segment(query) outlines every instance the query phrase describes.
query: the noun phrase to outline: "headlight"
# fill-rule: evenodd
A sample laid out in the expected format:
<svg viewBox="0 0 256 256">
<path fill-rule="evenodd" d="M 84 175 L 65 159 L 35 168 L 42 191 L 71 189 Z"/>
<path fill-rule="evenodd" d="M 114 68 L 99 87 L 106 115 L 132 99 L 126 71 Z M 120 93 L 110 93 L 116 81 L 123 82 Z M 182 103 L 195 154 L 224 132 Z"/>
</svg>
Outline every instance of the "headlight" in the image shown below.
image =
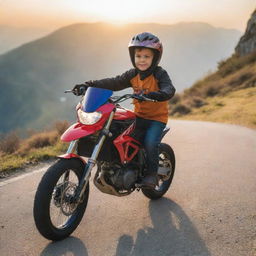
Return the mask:
<svg viewBox="0 0 256 256">
<path fill-rule="evenodd" d="M 77 111 L 79 120 L 82 124 L 91 125 L 96 123 L 101 119 L 102 115 L 102 113 L 100 112 L 95 112 L 89 113 L 85 112 L 80 109 Z"/>
</svg>

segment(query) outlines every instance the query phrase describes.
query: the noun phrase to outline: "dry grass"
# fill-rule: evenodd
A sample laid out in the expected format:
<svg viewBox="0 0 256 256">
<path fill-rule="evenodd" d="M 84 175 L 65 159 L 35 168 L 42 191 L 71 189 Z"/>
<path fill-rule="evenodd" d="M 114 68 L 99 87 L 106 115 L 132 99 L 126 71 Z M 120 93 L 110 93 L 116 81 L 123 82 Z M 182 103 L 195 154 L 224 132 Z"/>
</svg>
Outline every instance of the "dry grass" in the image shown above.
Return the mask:
<svg viewBox="0 0 256 256">
<path fill-rule="evenodd" d="M 181 94 L 176 96 L 176 100 L 170 102 L 170 106 L 171 114 L 176 118 L 212 121 L 238 124 L 254 128 L 256 128 L 256 120 L 255 116 L 256 102 L 255 90 L 256 86 L 256 52 L 252 54 L 241 58 L 237 56 L 233 56 L 227 60 L 220 63 L 218 71 L 197 82 L 190 88 L 186 90 Z"/>
<path fill-rule="evenodd" d="M 58 134 L 58 135 L 62 135 L 66 129 L 70 126 L 69 122 L 65 120 L 66 121 L 58 121 L 54 124 L 54 128 L 55 128 Z"/>
<path fill-rule="evenodd" d="M 51 146 L 55 145 L 55 144 L 59 138 L 57 131 L 52 131 L 48 132 L 45 132 L 37 133 L 33 135 L 27 139 L 22 141 L 20 148 L 16 151 L 17 154 L 23 156 L 27 154 L 29 152 L 34 149 L 48 147 L 46 146 Z"/>
<path fill-rule="evenodd" d="M 179 119 L 194 120 L 198 120 L 218 122 L 228 123 L 241 125 L 252 128 L 256 129 L 256 87 L 252 88 L 247 88 L 232 92 L 225 96 L 220 96 L 212 98 L 207 98 L 207 105 L 200 108 L 194 109 L 189 114 L 184 116 L 179 116 L 177 115 L 173 117 Z"/>
<path fill-rule="evenodd" d="M 20 139 L 16 132 L 11 132 L 6 135 L 0 140 L 0 153 L 1 151 L 2 155 L 4 154 L 11 154 L 18 150 L 18 149 L 20 145 Z"/>
<path fill-rule="evenodd" d="M 232 73 L 237 72 L 237 70 L 238 70 L 248 65 L 252 64 L 256 62 L 256 51 L 248 55 L 241 57 L 237 56 L 239 55 L 234 55 L 229 58 L 226 60 L 220 62 L 218 66 L 218 74 L 219 74 L 223 77 L 224 77 Z"/>
<path fill-rule="evenodd" d="M 65 130 L 68 126 L 68 122 L 65 121 L 61 122 L 59 121 L 54 125 L 55 129 L 51 131 L 38 132 L 38 133 L 33 132 L 29 138 L 25 139 L 20 139 L 18 135 L 14 132 L 10 133 L 3 137 L 0 141 L 0 155 L 1 159 L 0 166 L 0 178 L 3 173 L 23 167 L 27 164 L 36 163 L 43 160 L 54 158 L 58 155 L 64 152 L 67 148 L 67 144 L 59 141 L 60 136 Z"/>
<path fill-rule="evenodd" d="M 66 151 L 67 147 L 68 146 L 64 143 L 59 142 L 53 146 L 50 146 L 42 148 L 34 149 L 30 150 L 30 152 L 25 155 L 13 154 L 4 155 L 1 157 L 0 168 L 0 178 L 6 176 L 6 173 L 9 173 L 16 170 L 17 169 L 25 167 L 27 165 L 35 164 L 41 161 L 42 161 L 50 159 L 54 159 L 60 154 Z"/>
</svg>

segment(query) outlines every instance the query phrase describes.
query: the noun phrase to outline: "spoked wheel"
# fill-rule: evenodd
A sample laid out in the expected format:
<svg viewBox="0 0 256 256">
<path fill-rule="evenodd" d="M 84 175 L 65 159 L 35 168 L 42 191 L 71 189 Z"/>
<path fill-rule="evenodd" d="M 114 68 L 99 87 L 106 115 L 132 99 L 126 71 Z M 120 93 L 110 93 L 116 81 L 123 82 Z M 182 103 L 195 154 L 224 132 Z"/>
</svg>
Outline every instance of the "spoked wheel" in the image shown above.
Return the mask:
<svg viewBox="0 0 256 256">
<path fill-rule="evenodd" d="M 172 182 L 175 170 L 175 157 L 173 149 L 167 144 L 163 143 L 161 143 L 159 149 L 159 168 L 161 168 L 164 170 L 164 174 L 158 175 L 159 181 L 159 182 L 158 186 L 154 189 L 150 189 L 142 188 L 142 193 L 147 197 L 151 199 L 158 199 L 160 198 L 166 193 L 170 186 Z"/>
<path fill-rule="evenodd" d="M 61 159 L 48 169 L 41 181 L 36 192 L 34 203 L 34 218 L 36 226 L 40 233 L 46 238 L 50 240 L 60 240 L 69 236 L 76 228 L 79 224 L 84 214 L 87 205 L 89 193 L 89 183 L 87 186 L 84 194 L 80 201 L 75 200 L 75 193 L 81 179 L 84 168 L 84 164 L 78 159 Z"/>
</svg>

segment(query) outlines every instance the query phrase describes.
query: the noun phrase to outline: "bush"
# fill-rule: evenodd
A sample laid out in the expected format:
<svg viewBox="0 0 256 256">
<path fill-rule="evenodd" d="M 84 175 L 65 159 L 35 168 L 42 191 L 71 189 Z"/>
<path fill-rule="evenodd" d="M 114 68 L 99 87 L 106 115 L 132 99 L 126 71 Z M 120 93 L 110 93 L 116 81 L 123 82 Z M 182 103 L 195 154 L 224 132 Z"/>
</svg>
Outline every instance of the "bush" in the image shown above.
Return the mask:
<svg viewBox="0 0 256 256">
<path fill-rule="evenodd" d="M 0 142 L 0 151 L 1 151 L 6 154 L 11 154 L 18 150 L 18 149 L 20 145 L 20 139 L 16 132 L 12 132 L 10 133 L 9 133 L 2 138 Z"/>
<path fill-rule="evenodd" d="M 201 97 L 194 97 L 191 99 L 191 103 L 192 107 L 199 108 L 207 104 L 206 103 Z"/>
<path fill-rule="evenodd" d="M 178 103 L 179 101 L 180 103 L 181 98 L 179 94 L 175 94 L 170 100 L 169 103 L 173 105 Z"/>
<path fill-rule="evenodd" d="M 244 85 L 244 88 L 252 87 L 256 87 L 256 76 L 253 77 L 247 81 Z"/>
<path fill-rule="evenodd" d="M 203 90 L 204 96 L 207 97 L 213 97 L 220 93 L 222 88 L 226 85 L 224 84 L 210 84 L 206 86 L 205 87 Z"/>
<path fill-rule="evenodd" d="M 55 145 L 59 137 L 56 131 L 51 131 L 53 132 L 43 132 L 32 135 L 31 137 L 23 141 L 23 142 L 20 148 L 17 152 L 19 155 L 23 156 L 33 149 L 42 148 Z"/>
<path fill-rule="evenodd" d="M 181 115 L 185 115 L 191 112 L 191 111 L 190 107 L 189 107 L 184 104 L 180 104 L 182 103 L 175 105 L 171 113 L 172 115 L 176 114 Z"/>
<path fill-rule="evenodd" d="M 223 77 L 224 77 L 242 68 L 246 65 L 248 65 L 256 62 L 256 51 L 248 55 L 241 57 L 236 54 L 226 60 L 222 61 L 218 63 L 218 73 Z"/>
<path fill-rule="evenodd" d="M 48 146 L 50 146 L 56 143 L 58 137 L 56 133 L 54 132 L 45 132 L 43 133 L 39 133 L 34 135 L 30 138 L 28 139 L 27 143 L 29 146 L 29 148 L 40 148 Z"/>
<path fill-rule="evenodd" d="M 251 79 L 254 75 L 253 73 L 249 71 L 250 72 L 244 72 L 240 75 L 231 80 L 229 83 L 230 86 L 234 87 L 242 85 L 243 83 Z"/>
<path fill-rule="evenodd" d="M 57 121 L 54 126 L 57 131 L 58 135 L 62 135 L 69 126 L 70 125 L 68 121 Z"/>
</svg>

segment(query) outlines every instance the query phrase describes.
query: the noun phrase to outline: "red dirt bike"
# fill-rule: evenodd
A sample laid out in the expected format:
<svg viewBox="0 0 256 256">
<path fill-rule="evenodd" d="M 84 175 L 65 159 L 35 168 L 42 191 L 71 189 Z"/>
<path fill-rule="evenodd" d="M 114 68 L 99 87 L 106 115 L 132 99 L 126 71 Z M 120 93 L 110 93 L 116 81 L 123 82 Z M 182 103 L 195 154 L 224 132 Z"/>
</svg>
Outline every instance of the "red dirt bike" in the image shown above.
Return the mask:
<svg viewBox="0 0 256 256">
<path fill-rule="evenodd" d="M 89 195 L 89 180 L 94 166 L 98 166 L 93 179 L 95 185 L 101 192 L 121 197 L 128 195 L 136 190 L 141 190 L 144 195 L 151 199 L 157 199 L 163 196 L 167 191 L 171 184 L 174 175 L 175 165 L 175 156 L 171 147 L 164 143 L 160 143 L 159 152 L 159 166 L 158 171 L 159 185 L 153 189 L 149 189 L 141 186 L 141 181 L 145 174 L 147 169 L 147 164 L 145 160 L 145 152 L 139 141 L 133 135 L 135 124 L 135 114 L 131 111 L 121 107 L 118 103 L 128 99 L 146 100 L 150 101 L 150 99 L 134 94 L 126 94 L 122 96 L 112 96 L 113 92 L 109 90 L 89 87 L 81 101 L 76 107 L 78 122 L 74 124 L 65 131 L 61 138 L 62 141 L 71 142 L 66 154 L 59 156 L 59 160 L 52 165 L 45 173 L 40 182 L 35 195 L 33 212 L 36 226 L 41 235 L 50 240 L 60 240 L 69 236 L 78 226 L 83 216 L 86 209 Z M 162 138 L 170 129 L 166 127 L 163 133 Z M 73 92 L 69 90 L 65 92 Z"/>
</svg>

